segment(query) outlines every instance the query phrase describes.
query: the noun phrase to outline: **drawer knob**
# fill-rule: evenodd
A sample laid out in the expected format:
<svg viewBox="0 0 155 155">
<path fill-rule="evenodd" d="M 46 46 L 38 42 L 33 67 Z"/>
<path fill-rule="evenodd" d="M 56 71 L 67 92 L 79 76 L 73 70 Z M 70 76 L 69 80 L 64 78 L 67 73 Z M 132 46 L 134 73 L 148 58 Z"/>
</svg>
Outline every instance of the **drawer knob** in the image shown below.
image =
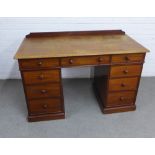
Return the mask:
<svg viewBox="0 0 155 155">
<path fill-rule="evenodd" d="M 42 95 L 43 94 L 47 93 L 47 90 L 41 90 Z"/>
<path fill-rule="evenodd" d="M 125 60 L 128 61 L 130 60 L 128 56 L 125 56 Z"/>
<path fill-rule="evenodd" d="M 40 80 L 41 78 L 41 81 L 44 77 L 44 75 L 42 73 L 39 77 Z"/>
<path fill-rule="evenodd" d="M 124 99 L 124 97 L 120 97 L 120 101 L 123 101 Z"/>
<path fill-rule="evenodd" d="M 123 83 L 121 83 L 121 87 L 125 87 L 126 85 Z"/>
<path fill-rule="evenodd" d="M 69 64 L 73 64 L 73 60 L 71 59 L 69 59 Z"/>
<path fill-rule="evenodd" d="M 128 70 L 124 70 L 123 73 L 126 74 L 128 73 Z"/>
<path fill-rule="evenodd" d="M 45 105 L 41 106 L 45 109 L 48 107 L 47 104 L 43 104 Z"/>
<path fill-rule="evenodd" d="M 99 57 L 98 60 L 98 62 L 102 62 L 103 60 L 103 58 Z"/>
<path fill-rule="evenodd" d="M 41 60 L 39 63 L 38 61 L 38 65 L 41 66 L 42 64 Z"/>
</svg>

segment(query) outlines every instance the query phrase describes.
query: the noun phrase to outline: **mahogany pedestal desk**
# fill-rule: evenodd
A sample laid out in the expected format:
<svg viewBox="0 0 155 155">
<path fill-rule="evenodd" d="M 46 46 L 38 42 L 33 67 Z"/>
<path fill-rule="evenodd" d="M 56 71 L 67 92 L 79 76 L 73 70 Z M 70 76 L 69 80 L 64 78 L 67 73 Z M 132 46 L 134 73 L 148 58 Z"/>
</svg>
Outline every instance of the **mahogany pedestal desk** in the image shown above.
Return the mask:
<svg viewBox="0 0 155 155">
<path fill-rule="evenodd" d="M 128 36 L 121 30 L 108 30 L 104 31 L 86 31 L 64 32 L 49 32 L 31 33 L 25 37 L 14 58 L 18 60 L 26 99 L 28 111 L 28 121 L 37 121 L 55 119 L 65 118 L 64 101 L 61 76 L 61 68 L 67 67 L 84 66 L 93 66 L 94 70 L 93 87 L 101 109 L 103 113 L 107 114 L 109 113 L 131 111 L 136 109 L 135 103 L 140 79 L 145 56 L 145 54 L 148 50 Z"/>
</svg>

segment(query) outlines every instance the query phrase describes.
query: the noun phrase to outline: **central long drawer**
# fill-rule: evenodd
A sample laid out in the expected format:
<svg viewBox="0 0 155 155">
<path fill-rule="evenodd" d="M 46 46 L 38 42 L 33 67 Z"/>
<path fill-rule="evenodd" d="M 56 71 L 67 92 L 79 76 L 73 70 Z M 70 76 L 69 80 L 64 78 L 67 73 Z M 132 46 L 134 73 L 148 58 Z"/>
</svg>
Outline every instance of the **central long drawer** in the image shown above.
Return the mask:
<svg viewBox="0 0 155 155">
<path fill-rule="evenodd" d="M 104 56 L 100 55 L 102 56 L 89 56 L 79 57 L 81 56 L 77 57 L 73 57 L 61 58 L 61 66 L 64 67 L 78 66 L 83 65 L 94 65 L 105 64 L 109 64 L 110 62 L 110 56 L 108 55 Z"/>
</svg>

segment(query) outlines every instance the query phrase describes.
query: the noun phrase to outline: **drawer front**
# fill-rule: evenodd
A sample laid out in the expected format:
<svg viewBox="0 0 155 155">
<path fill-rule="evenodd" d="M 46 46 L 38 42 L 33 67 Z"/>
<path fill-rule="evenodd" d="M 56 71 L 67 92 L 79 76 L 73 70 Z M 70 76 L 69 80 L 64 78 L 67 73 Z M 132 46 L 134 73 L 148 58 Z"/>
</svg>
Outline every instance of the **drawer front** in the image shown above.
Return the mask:
<svg viewBox="0 0 155 155">
<path fill-rule="evenodd" d="M 88 65 L 92 65 L 105 64 L 109 64 L 110 60 L 110 56 L 90 56 L 86 57 L 78 57 L 62 58 L 61 61 L 61 66 L 73 66 Z"/>
<path fill-rule="evenodd" d="M 30 100 L 29 103 L 29 110 L 31 114 L 39 114 L 44 113 L 42 114 L 47 113 L 54 113 L 61 112 L 62 110 L 61 99 L 59 98 L 53 98 L 49 99 L 45 99 L 35 100 Z"/>
<path fill-rule="evenodd" d="M 127 65 L 125 66 L 112 66 L 111 69 L 110 73 L 110 77 L 122 77 L 135 76 L 139 76 L 141 74 L 142 66 L 143 65 Z"/>
<path fill-rule="evenodd" d="M 32 71 L 27 71 L 23 72 L 23 77 L 26 85 L 27 84 L 34 84 L 39 83 L 39 84 L 47 82 L 59 82 L 60 80 L 60 70 L 58 69 L 54 69 L 52 70 L 48 70 Z"/>
<path fill-rule="evenodd" d="M 136 90 L 137 88 L 138 81 L 138 77 L 134 77 L 136 78 L 127 78 L 113 79 L 109 80 L 109 91 L 114 91 L 129 90 Z"/>
<path fill-rule="evenodd" d="M 107 99 L 107 105 L 105 106 L 110 107 L 120 106 L 127 105 L 132 105 L 134 104 L 135 96 L 135 92 L 133 91 L 128 91 L 124 92 L 121 92 L 109 93 Z"/>
<path fill-rule="evenodd" d="M 42 98 L 49 97 L 59 97 L 61 95 L 60 92 L 60 84 L 56 83 L 46 83 L 48 84 L 34 85 L 26 86 L 26 91 L 28 99 Z"/>
<path fill-rule="evenodd" d="M 56 58 L 47 58 L 43 59 L 27 59 L 29 60 L 25 59 L 19 60 L 19 63 L 20 69 L 41 69 L 55 67 L 59 66 L 59 60 Z"/>
<path fill-rule="evenodd" d="M 144 58 L 145 54 L 123 54 L 119 55 L 113 55 L 112 58 L 112 63 L 126 63 L 139 62 L 143 62 L 144 60 Z"/>
</svg>

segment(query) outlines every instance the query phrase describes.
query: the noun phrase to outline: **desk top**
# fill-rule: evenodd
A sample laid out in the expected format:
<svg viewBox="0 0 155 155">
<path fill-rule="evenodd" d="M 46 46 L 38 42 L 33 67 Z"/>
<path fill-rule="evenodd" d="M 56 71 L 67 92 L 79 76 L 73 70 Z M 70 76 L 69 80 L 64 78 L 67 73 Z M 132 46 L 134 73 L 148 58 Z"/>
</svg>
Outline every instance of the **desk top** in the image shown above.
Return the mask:
<svg viewBox="0 0 155 155">
<path fill-rule="evenodd" d="M 150 51 L 144 47 L 131 38 L 122 31 L 120 30 L 107 30 L 105 31 L 86 31 L 64 32 L 59 32 L 31 33 L 25 37 L 25 38 L 19 48 L 14 58 L 17 59 L 43 58 L 61 57 L 80 56 L 102 55 L 113 54 L 139 53 L 144 53 Z"/>
</svg>

